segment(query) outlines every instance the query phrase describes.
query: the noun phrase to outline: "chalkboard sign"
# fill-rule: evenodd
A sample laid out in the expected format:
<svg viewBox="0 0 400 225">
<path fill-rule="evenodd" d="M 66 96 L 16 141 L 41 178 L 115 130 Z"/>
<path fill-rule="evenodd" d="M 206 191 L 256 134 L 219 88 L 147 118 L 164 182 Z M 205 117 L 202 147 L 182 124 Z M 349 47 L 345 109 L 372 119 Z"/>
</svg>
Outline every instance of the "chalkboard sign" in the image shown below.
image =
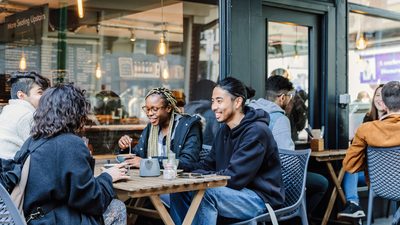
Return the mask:
<svg viewBox="0 0 400 225">
<path fill-rule="evenodd" d="M 11 88 L 8 82 L 7 82 L 10 77 L 8 74 L 0 74 L 0 103 L 8 103 L 8 101 L 10 98 L 10 90 Z"/>
</svg>

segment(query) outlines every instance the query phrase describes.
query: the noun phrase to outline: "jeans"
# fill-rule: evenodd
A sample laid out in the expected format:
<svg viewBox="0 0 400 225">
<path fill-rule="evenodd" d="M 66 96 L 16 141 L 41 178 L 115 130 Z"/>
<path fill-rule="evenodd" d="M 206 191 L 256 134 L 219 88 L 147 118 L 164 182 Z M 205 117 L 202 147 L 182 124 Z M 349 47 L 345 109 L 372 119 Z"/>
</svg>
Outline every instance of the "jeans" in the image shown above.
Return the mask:
<svg viewBox="0 0 400 225">
<path fill-rule="evenodd" d="M 347 201 L 351 201 L 356 203 L 359 204 L 359 200 L 357 188 L 358 186 L 358 184 L 363 185 L 365 186 L 366 184 L 365 179 L 364 172 L 358 172 L 353 174 L 346 172 L 345 173 L 343 183 L 343 187 L 345 194 L 346 199 Z"/>
<path fill-rule="evenodd" d="M 113 199 L 107 208 L 103 215 L 104 223 L 106 225 L 126 225 L 127 221 L 127 215 L 126 208 L 125 204 L 121 201 L 116 199 Z"/>
<path fill-rule="evenodd" d="M 250 219 L 266 212 L 266 207 L 264 201 L 252 190 L 245 188 L 241 190 L 236 190 L 226 187 L 219 187 L 215 188 L 211 188 L 206 190 L 193 221 L 192 225 L 216 225 L 218 216 L 243 220 Z M 195 192 L 184 192 L 182 193 L 178 193 L 170 194 L 171 202 L 170 214 L 176 225 L 181 225 L 187 212 Z"/>
<path fill-rule="evenodd" d="M 306 198 L 307 214 L 311 214 L 318 205 L 321 200 L 325 194 L 328 188 L 329 183 L 327 179 L 323 176 L 319 174 L 311 172 L 307 172 L 306 181 Z"/>
</svg>

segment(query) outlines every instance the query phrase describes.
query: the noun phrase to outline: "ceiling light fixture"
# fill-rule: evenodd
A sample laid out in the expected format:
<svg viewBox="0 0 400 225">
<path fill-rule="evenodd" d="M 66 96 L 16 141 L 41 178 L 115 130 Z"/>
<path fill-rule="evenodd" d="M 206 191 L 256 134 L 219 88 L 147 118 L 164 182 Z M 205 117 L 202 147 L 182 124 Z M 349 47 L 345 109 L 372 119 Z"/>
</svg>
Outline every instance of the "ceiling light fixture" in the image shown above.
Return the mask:
<svg viewBox="0 0 400 225">
<path fill-rule="evenodd" d="M 164 19 L 164 14 L 163 10 L 164 4 L 163 0 L 161 0 L 161 17 L 162 27 L 162 31 L 159 44 L 158 47 L 158 53 L 163 56 L 164 55 L 167 53 L 167 47 L 165 41 L 166 37 L 166 33 Z"/>
<path fill-rule="evenodd" d="M 362 50 L 366 49 L 368 45 L 368 41 L 365 36 L 365 33 L 358 32 L 356 38 L 356 47 L 358 50 Z"/>
<path fill-rule="evenodd" d="M 24 52 L 22 52 L 21 58 L 19 64 L 19 68 L 21 71 L 25 71 L 27 67 L 26 60 Z"/>
<path fill-rule="evenodd" d="M 100 65 L 100 63 L 97 63 L 95 71 L 95 76 L 98 80 L 99 79 L 102 77 L 102 73 Z"/>
<path fill-rule="evenodd" d="M 79 18 L 83 18 L 84 16 L 83 4 L 83 0 L 77 0 L 78 14 Z"/>
<path fill-rule="evenodd" d="M 135 42 L 136 41 L 136 37 L 135 33 L 133 29 L 130 29 L 131 33 L 130 40 L 131 42 Z"/>
</svg>

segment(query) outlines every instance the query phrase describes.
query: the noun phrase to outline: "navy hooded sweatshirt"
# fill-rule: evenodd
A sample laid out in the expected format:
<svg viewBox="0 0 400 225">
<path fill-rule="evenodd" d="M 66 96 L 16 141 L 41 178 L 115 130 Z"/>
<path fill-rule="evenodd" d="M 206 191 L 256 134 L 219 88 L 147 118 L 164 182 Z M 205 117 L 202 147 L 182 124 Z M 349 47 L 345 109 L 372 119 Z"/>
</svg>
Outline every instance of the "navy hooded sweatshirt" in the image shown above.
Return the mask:
<svg viewBox="0 0 400 225">
<path fill-rule="evenodd" d="M 268 129 L 269 118 L 268 113 L 260 109 L 256 109 L 245 107 L 245 116 L 237 127 L 235 127 L 231 130 L 225 123 L 220 129 L 217 134 L 210 153 L 205 160 L 196 165 L 199 170 L 216 172 L 218 174 L 232 177 L 228 182 L 227 187 L 237 190 L 247 188 L 256 192 L 265 202 L 270 204 L 274 209 L 282 207 L 284 200 L 284 188 L 282 178 L 281 165 L 277 145 L 269 128 Z"/>
</svg>

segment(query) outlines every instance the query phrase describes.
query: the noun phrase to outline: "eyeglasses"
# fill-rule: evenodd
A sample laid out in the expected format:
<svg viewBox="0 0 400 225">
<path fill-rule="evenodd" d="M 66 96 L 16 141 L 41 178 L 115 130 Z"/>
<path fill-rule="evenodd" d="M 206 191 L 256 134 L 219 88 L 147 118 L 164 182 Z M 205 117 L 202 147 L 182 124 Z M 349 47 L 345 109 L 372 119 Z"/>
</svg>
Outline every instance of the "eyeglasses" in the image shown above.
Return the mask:
<svg viewBox="0 0 400 225">
<path fill-rule="evenodd" d="M 147 106 L 143 106 L 142 109 L 147 115 L 150 111 L 155 114 L 156 113 L 161 109 L 163 108 L 167 108 L 164 106 L 158 107 L 154 107 L 148 108 Z"/>
</svg>

